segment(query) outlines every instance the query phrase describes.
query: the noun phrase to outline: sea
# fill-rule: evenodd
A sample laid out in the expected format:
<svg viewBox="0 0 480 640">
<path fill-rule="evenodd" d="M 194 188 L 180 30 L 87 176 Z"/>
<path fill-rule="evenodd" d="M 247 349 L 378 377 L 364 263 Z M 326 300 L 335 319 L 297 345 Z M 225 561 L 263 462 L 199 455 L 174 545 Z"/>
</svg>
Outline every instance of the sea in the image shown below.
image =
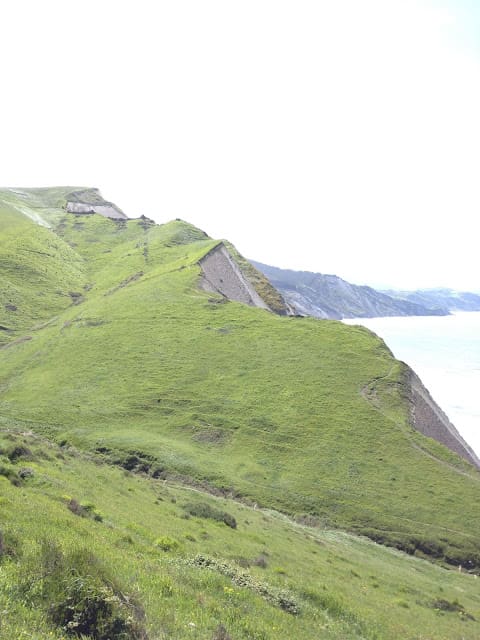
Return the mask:
<svg viewBox="0 0 480 640">
<path fill-rule="evenodd" d="M 383 339 L 396 357 L 410 365 L 420 377 L 434 399 L 450 419 L 464 439 L 480 458 L 480 312 L 461 312 L 446 316 L 427 316 L 348 319 L 343 321 L 349 324 L 359 324 L 367 327 Z"/>
</svg>

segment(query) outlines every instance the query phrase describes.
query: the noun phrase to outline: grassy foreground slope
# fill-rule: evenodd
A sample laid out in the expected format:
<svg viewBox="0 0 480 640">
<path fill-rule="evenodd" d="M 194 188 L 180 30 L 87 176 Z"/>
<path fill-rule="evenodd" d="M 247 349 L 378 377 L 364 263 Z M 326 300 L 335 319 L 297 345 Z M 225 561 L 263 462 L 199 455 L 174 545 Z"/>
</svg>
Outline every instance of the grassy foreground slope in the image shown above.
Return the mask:
<svg viewBox="0 0 480 640">
<path fill-rule="evenodd" d="M 62 639 L 81 633 L 86 637 L 121 640 L 145 638 L 152 640 L 195 638 L 199 640 L 268 640 L 294 638 L 336 640 L 423 640 L 476 640 L 479 631 L 480 601 L 475 576 L 445 569 L 345 533 L 297 524 L 276 512 L 257 509 L 223 498 L 215 498 L 193 489 L 111 467 L 97 458 L 67 446 L 60 447 L 34 435 L 22 433 L 11 423 L 3 421 L 0 430 L 0 574 L 1 638 Z"/>
<path fill-rule="evenodd" d="M 470 568 L 480 567 L 480 549 L 477 533 L 480 525 L 479 474 L 447 449 L 413 431 L 409 425 L 404 371 L 381 340 L 363 328 L 304 318 L 280 317 L 266 311 L 231 302 L 199 289 L 200 268 L 197 261 L 217 243 L 181 220 L 157 227 L 142 219 L 118 223 L 101 217 L 64 214 L 50 205 L 40 213 L 53 229 L 42 229 L 68 256 L 72 251 L 84 277 L 80 295 L 45 326 L 17 332 L 0 352 L 0 397 L 3 416 L 60 441 L 103 454 L 109 462 L 167 477 L 179 476 L 198 486 L 207 487 L 301 517 L 313 517 L 317 524 L 360 532 L 408 551 Z M 26 219 L 34 236 L 39 228 Z M 41 312 L 48 312 L 49 297 Z"/>
</svg>

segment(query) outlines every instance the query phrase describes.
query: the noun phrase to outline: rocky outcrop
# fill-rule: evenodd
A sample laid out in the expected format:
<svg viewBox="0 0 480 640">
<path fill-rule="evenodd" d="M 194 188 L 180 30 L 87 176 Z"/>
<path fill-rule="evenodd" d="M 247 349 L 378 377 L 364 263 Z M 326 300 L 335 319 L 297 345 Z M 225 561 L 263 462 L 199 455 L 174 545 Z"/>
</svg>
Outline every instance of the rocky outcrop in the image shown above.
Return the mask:
<svg viewBox="0 0 480 640">
<path fill-rule="evenodd" d="M 199 261 L 202 272 L 202 277 L 200 285 L 204 290 L 219 293 L 228 299 L 246 304 L 252 306 L 269 309 L 268 305 L 264 301 L 257 292 L 253 286 L 244 275 L 236 263 L 223 243 L 219 243 Z"/>
<path fill-rule="evenodd" d="M 421 433 L 436 440 L 461 456 L 480 470 L 480 460 L 472 449 L 463 439 L 457 430 L 433 399 L 418 376 L 410 367 L 406 366 L 406 373 L 409 392 L 409 400 L 411 404 L 411 416 L 412 426 Z"/>
<path fill-rule="evenodd" d="M 127 215 L 122 212 L 116 205 L 103 199 L 98 189 L 87 189 L 80 191 L 75 191 L 69 194 L 66 201 L 65 208 L 67 212 L 80 215 L 98 214 L 111 219 L 118 220 L 128 220 Z"/>
</svg>

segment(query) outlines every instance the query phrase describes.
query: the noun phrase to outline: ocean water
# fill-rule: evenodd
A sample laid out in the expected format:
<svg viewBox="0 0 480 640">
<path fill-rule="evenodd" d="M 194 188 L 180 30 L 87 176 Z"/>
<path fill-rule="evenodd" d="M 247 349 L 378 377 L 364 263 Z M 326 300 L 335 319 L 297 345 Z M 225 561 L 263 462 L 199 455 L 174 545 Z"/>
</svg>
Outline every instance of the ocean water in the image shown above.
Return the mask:
<svg viewBox="0 0 480 640">
<path fill-rule="evenodd" d="M 463 312 L 441 317 L 399 317 L 344 320 L 349 324 L 360 324 L 372 330 L 384 340 L 396 357 L 410 365 L 420 377 L 437 403 L 447 415 L 465 440 L 480 457 L 480 312 Z"/>
</svg>

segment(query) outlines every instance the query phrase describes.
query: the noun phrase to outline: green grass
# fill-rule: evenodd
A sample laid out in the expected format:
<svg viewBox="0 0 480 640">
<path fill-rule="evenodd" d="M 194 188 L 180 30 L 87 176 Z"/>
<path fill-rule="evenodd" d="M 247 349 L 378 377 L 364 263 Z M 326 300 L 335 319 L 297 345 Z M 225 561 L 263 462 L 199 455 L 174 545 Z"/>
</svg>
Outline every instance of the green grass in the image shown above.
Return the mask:
<svg viewBox="0 0 480 640">
<path fill-rule="evenodd" d="M 67 637 L 51 618 L 52 603 L 62 602 L 62 595 L 49 576 L 63 576 L 64 590 L 69 593 L 72 575 L 85 581 L 87 576 L 110 575 L 109 585 L 117 585 L 145 614 L 145 624 L 150 640 L 165 638 L 212 638 L 221 624 L 232 638 L 272 640 L 276 638 L 389 639 L 473 640 L 479 636 L 480 600 L 474 576 L 444 569 L 339 531 L 300 525 L 277 512 L 261 510 L 227 499 L 210 496 L 194 489 L 116 469 L 71 447 L 58 447 L 38 437 L 3 430 L 0 443 L 4 461 L 16 446 L 28 451 L 12 464 L 15 472 L 29 467 L 34 473 L 17 487 L 0 475 L 0 503 L 2 511 L 2 538 L 5 542 L 1 560 L 0 605 L 2 609 L 2 638 L 19 638 L 26 633 L 32 638 Z M 196 503 L 233 514 L 238 524 L 235 530 L 211 518 L 185 516 L 185 507 Z M 67 506 L 73 495 L 81 503 L 89 503 L 104 515 L 101 521 L 74 514 Z M 296 602 L 294 614 L 283 608 L 279 594 L 288 602 Z M 265 559 L 259 566 L 256 561 L 260 555 Z"/>
<path fill-rule="evenodd" d="M 207 484 L 293 515 L 310 514 L 325 524 L 368 534 L 377 540 L 423 554 L 432 541 L 434 557 L 472 567 L 480 564 L 477 536 L 480 520 L 478 473 L 443 448 L 409 428 L 403 369 L 379 339 L 365 329 L 330 321 L 284 317 L 236 303 L 220 304 L 221 298 L 198 290 L 199 260 L 216 242 L 181 220 L 155 227 L 140 220 L 116 223 L 102 217 L 66 215 L 57 222 L 57 234 L 28 223 L 31 237 L 44 232 L 65 252 L 73 251 L 85 277 L 80 303 L 76 301 L 44 327 L 28 333 L 31 338 L 1 351 L 2 413 L 52 437 L 92 450 L 103 447 L 120 459 L 133 451 L 146 451 L 167 474 L 184 476 L 192 484 Z M 369 401 L 363 391 L 374 382 L 376 403 Z M 15 264 L 13 254 L 8 254 L 8 264 Z"/>
<path fill-rule="evenodd" d="M 84 270 L 84 260 L 54 234 L 46 228 L 33 224 L 31 220 L 21 213 L 7 206 L 0 199 L 0 268 L 2 275 L 2 285 L 0 291 L 0 324 L 3 328 L 0 332 L 0 344 L 8 342 L 21 332 L 26 331 L 34 325 L 50 319 L 73 303 L 72 295 L 82 291 L 81 287 L 85 279 Z"/>
<path fill-rule="evenodd" d="M 60 209 L 68 188 L 0 195 L 1 324 L 9 322 L 0 351 L 0 426 L 41 435 L 64 445 L 62 451 L 38 439 L 43 454 L 25 465 L 34 469 L 34 478 L 17 479 L 19 461 L 6 450 L 0 465 L 0 485 L 5 493 L 5 540 L 21 540 L 22 556 L 6 556 L 9 589 L 4 589 L 7 637 L 20 637 L 20 624 L 43 637 L 53 624 L 44 606 L 50 589 L 17 602 L 14 587 L 26 570 L 37 576 L 42 556 L 41 540 L 51 534 L 58 543 L 59 566 L 67 569 L 88 547 L 106 570 L 140 597 L 152 636 L 212 638 L 222 624 L 233 638 L 473 638 L 478 610 L 473 578 L 424 563 L 421 558 L 474 570 L 480 566 L 478 472 L 450 451 L 410 427 L 405 370 L 380 339 L 364 328 L 305 318 L 284 317 L 236 303 L 199 289 L 200 259 L 218 243 L 180 219 L 160 226 L 141 220 L 114 222 L 97 215 L 75 216 Z M 293 616 L 278 606 L 283 588 L 299 605 L 301 614 Z M 412 558 L 340 531 L 363 534 L 416 556 Z M 51 228 L 37 226 L 24 211 L 37 213 Z M 92 588 L 102 590 L 103 569 L 98 569 Z M 194 558 L 199 554 L 208 558 L 207 566 Z"/>
</svg>

